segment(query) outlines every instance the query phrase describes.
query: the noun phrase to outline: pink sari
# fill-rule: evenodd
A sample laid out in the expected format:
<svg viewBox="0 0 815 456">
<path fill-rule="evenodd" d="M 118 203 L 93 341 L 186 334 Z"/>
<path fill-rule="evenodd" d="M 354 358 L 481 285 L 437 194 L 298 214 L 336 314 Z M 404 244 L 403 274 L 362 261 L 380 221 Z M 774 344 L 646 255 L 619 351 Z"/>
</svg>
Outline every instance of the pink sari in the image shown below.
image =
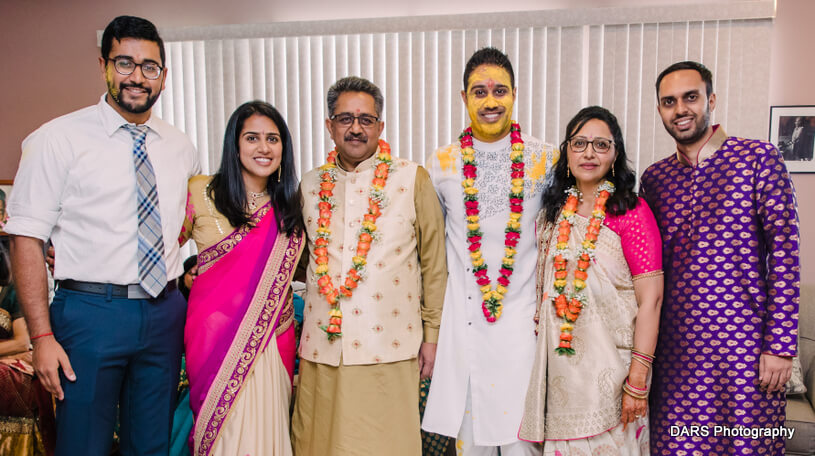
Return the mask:
<svg viewBox="0 0 815 456">
<path fill-rule="evenodd" d="M 275 337 L 283 363 L 291 379 L 293 373 L 295 344 L 290 284 L 304 244 L 302 236 L 289 237 L 278 232 L 274 212 L 268 204 L 253 214 L 254 229 L 239 228 L 213 246 L 198 254 L 199 274 L 191 291 L 185 331 L 186 367 L 190 382 L 190 405 L 196 418 L 193 433 L 194 455 L 209 455 L 229 414 L 257 360 L 268 345 L 271 337 Z"/>
</svg>

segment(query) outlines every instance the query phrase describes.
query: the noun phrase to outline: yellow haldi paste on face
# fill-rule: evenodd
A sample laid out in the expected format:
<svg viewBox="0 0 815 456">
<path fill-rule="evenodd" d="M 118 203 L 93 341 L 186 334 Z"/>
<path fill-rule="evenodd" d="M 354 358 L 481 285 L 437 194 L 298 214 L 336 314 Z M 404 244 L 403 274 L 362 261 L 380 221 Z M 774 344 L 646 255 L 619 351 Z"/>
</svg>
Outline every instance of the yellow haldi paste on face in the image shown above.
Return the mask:
<svg viewBox="0 0 815 456">
<path fill-rule="evenodd" d="M 469 76 L 466 98 L 466 104 L 475 138 L 484 141 L 491 142 L 503 138 L 510 130 L 514 100 L 513 89 L 509 74 L 505 69 L 495 65 L 479 65 Z"/>
<path fill-rule="evenodd" d="M 106 84 L 108 88 L 108 92 L 114 100 L 118 102 L 119 96 L 119 90 L 115 83 L 114 78 L 114 69 L 112 64 L 107 66 L 106 71 Z"/>
</svg>

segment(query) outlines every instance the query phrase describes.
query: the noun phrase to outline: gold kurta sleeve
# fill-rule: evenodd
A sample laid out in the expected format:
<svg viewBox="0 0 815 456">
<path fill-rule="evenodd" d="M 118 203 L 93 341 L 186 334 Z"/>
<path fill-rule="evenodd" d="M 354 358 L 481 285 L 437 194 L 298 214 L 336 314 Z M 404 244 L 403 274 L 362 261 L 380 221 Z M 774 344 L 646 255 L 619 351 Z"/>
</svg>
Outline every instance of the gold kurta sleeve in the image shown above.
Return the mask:
<svg viewBox="0 0 815 456">
<path fill-rule="evenodd" d="M 429 175 L 425 168 L 418 166 L 416 174 L 414 192 L 414 201 L 416 216 L 414 226 L 416 234 L 418 255 L 421 268 L 422 286 L 422 294 L 423 298 L 421 308 L 424 333 L 423 342 L 437 343 L 447 280 L 444 221 L 439 201 Z"/>
</svg>

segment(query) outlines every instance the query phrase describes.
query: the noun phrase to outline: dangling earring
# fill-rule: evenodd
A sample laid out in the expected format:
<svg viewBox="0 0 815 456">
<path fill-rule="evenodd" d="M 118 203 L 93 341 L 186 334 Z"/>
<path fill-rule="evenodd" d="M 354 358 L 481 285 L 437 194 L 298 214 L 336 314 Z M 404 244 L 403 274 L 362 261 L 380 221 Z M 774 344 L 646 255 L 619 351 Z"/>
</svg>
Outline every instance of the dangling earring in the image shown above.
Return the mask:
<svg viewBox="0 0 815 456">
<path fill-rule="evenodd" d="M 280 167 L 279 165 L 278 171 L 277 182 L 280 183 L 281 181 L 281 177 L 282 163 Z"/>
<path fill-rule="evenodd" d="M 615 177 L 616 177 L 615 174 L 614 164 L 613 166 L 612 164 L 612 176 Z"/>
<path fill-rule="evenodd" d="M 570 178 L 570 170 L 567 163 L 567 179 Z"/>
</svg>

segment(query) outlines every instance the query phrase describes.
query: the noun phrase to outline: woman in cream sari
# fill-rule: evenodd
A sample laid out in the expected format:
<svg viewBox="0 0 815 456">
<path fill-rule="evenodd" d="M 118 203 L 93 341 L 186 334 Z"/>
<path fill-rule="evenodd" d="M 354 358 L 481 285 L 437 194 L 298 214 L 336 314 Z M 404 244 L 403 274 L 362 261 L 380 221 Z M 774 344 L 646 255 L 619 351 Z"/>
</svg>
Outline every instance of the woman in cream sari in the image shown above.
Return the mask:
<svg viewBox="0 0 815 456">
<path fill-rule="evenodd" d="M 289 413 L 295 350 L 291 281 L 304 243 L 290 133 L 282 117 L 270 104 L 254 101 L 238 107 L 227 124 L 220 170 L 213 176 L 196 176 L 190 180 L 186 221 L 180 242 L 191 236 L 198 246 L 198 275 L 190 292 L 185 334 L 186 364 L 190 385 L 190 405 L 195 416 L 192 438 L 193 455 L 268 456 L 292 454 L 289 432 Z"/>
<path fill-rule="evenodd" d="M 628 166 L 621 131 L 614 115 L 599 106 L 582 109 L 568 124 L 566 139 L 560 147 L 566 153 L 556 165 L 553 185 L 543 194 L 544 204 L 537 224 L 539 252 L 538 273 L 538 347 L 519 436 L 523 440 L 544 442 L 544 455 L 648 455 L 647 402 L 650 365 L 656 345 L 662 289 L 662 269 L 660 235 L 653 215 L 646 204 L 634 193 L 635 176 Z"/>
</svg>

